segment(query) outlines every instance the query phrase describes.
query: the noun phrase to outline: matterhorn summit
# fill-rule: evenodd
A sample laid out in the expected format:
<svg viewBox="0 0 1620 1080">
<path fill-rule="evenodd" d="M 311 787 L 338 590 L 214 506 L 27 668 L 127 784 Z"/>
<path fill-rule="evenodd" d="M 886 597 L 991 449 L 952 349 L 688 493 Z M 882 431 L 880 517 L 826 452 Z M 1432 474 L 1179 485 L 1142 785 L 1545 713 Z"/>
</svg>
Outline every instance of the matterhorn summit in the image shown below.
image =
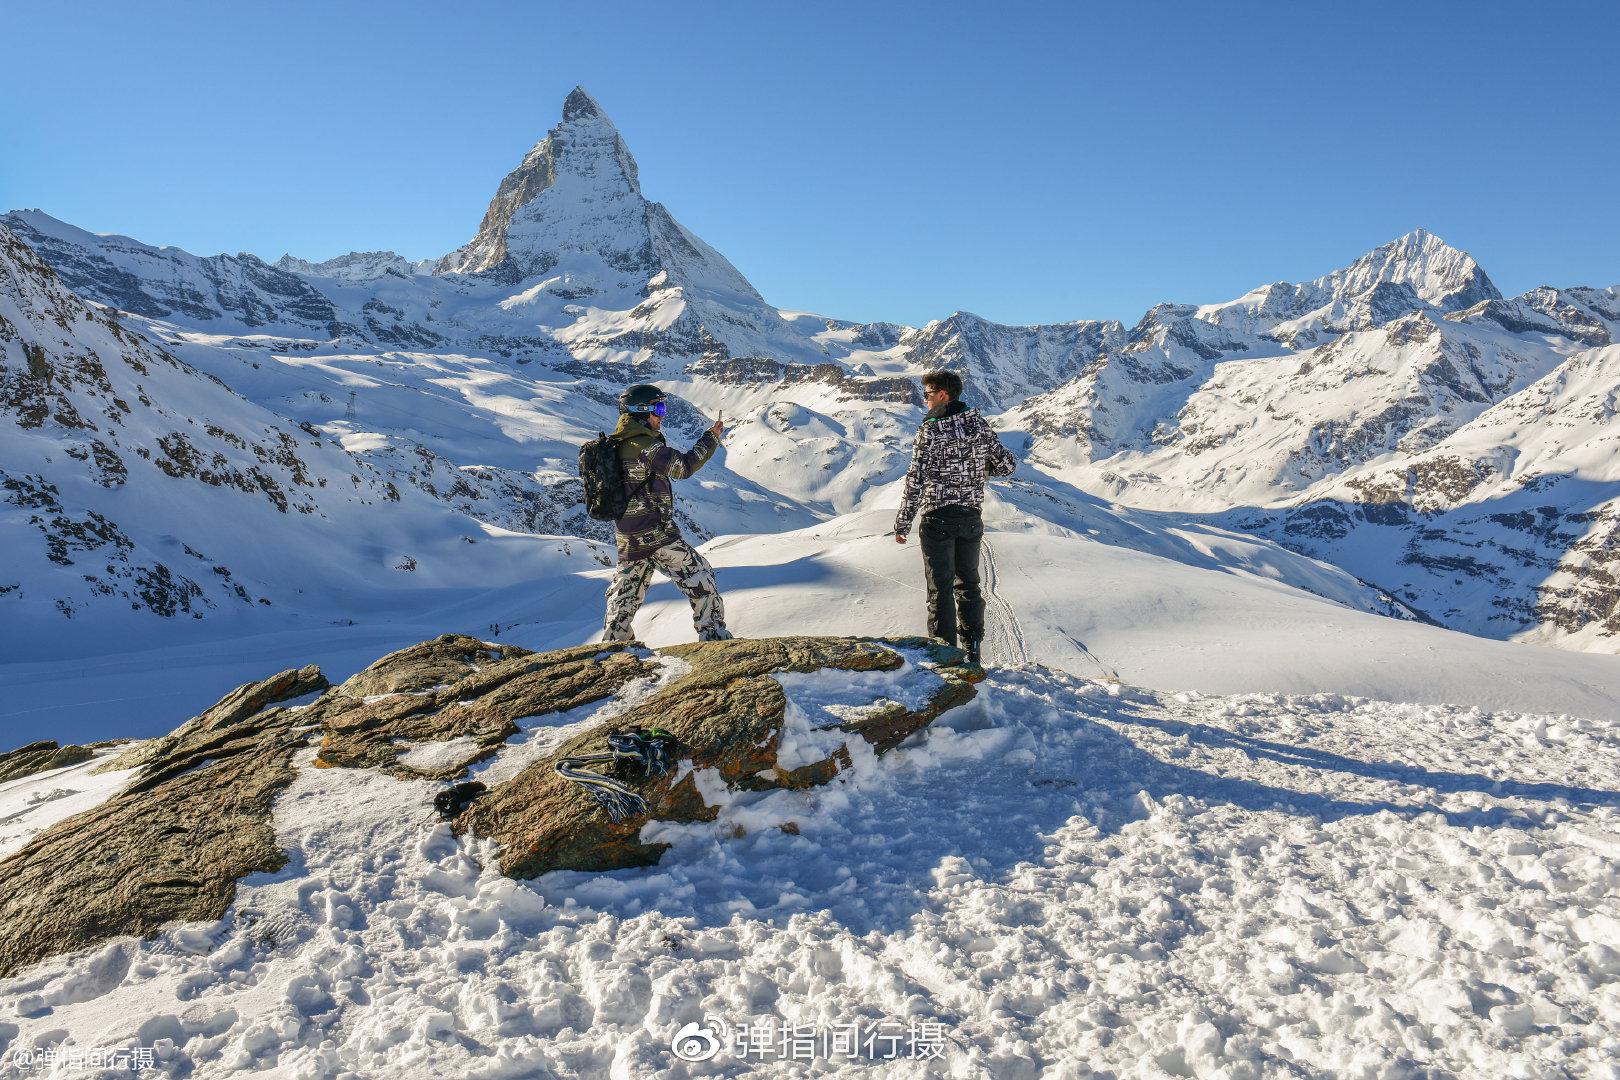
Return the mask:
<svg viewBox="0 0 1620 1080">
<path fill-rule="evenodd" d="M 515 280 L 551 269 L 557 262 L 556 253 L 546 248 L 585 238 L 577 232 L 572 238 L 552 235 L 557 225 L 570 223 L 621 227 L 610 230 L 632 245 L 638 238 L 636 225 L 643 216 L 642 197 L 635 163 L 626 144 L 597 102 L 582 88 L 576 88 L 565 101 L 562 121 L 528 152 L 520 164 L 501 183 L 483 219 L 475 239 L 440 260 L 439 272 L 495 273 Z M 627 247 L 616 252 L 602 252 L 626 270 L 639 268 L 644 250 Z"/>
<path fill-rule="evenodd" d="M 562 121 L 526 154 L 521 163 L 502 180 L 473 240 L 440 260 L 436 272 L 484 275 L 509 284 L 560 271 L 563 291 L 581 300 L 595 291 L 632 286 L 643 289 L 661 273 L 669 275 L 657 286 L 706 285 L 758 302 L 758 293 L 729 262 L 677 223 L 662 206 L 643 197 L 635 161 L 621 134 L 596 100 L 583 87 L 576 87 L 564 101 Z"/>
</svg>

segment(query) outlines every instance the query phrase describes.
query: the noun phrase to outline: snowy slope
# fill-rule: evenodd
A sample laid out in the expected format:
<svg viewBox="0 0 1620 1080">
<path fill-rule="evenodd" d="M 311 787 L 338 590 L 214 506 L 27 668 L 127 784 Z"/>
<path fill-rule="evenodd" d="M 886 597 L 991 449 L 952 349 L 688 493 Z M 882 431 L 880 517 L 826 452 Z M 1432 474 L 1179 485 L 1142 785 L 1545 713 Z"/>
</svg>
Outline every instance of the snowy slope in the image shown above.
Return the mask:
<svg viewBox="0 0 1620 1080">
<path fill-rule="evenodd" d="M 1172 530 L 1107 507 L 1066 507 L 1056 514 L 1068 527 L 1033 521 L 1021 508 L 1042 495 L 1008 491 L 1015 503 L 993 500 L 986 512 L 987 654 L 997 663 L 1035 662 L 1090 678 L 1115 678 L 1159 691 L 1324 693 L 1524 712 L 1566 713 L 1603 721 L 1620 720 L 1620 666 L 1614 658 L 1494 641 L 1391 616 L 1389 599 L 1329 564 L 1306 559 L 1228 529 L 1188 523 Z M 925 626 L 925 592 L 919 552 L 887 535 L 893 513 L 870 510 L 782 537 L 720 537 L 703 549 L 716 567 L 733 629 L 749 637 L 786 633 L 917 633 Z M 690 609 L 672 585 L 658 584 L 635 625 L 639 636 L 655 646 L 692 638 Z M 534 646 L 520 625 L 509 633 L 513 640 Z"/>
<path fill-rule="evenodd" d="M 14 660 L 200 638 L 226 630 L 308 628 L 364 613 L 416 608 L 448 590 L 477 589 L 593 564 L 589 542 L 504 533 L 395 483 L 330 441 L 248 401 L 67 291 L 26 245 L 0 227 L 0 522 L 6 554 L 0 576 L 7 656 Z M 206 631 L 176 626 L 205 618 L 220 625 Z"/>
<path fill-rule="evenodd" d="M 1362 577 L 1382 583 L 1405 602 L 1462 629 L 1494 636 L 1519 635 L 1608 650 L 1620 626 L 1614 614 L 1620 461 L 1620 345 L 1580 352 L 1539 380 L 1486 411 L 1426 451 L 1348 475 L 1298 506 L 1271 513 L 1235 512 L 1224 519 L 1230 524 L 1270 536 L 1302 551 L 1326 554 Z"/>
<path fill-rule="evenodd" d="M 656 867 L 607 873 L 556 872 L 529 884 L 501 878 L 487 845 L 464 846 L 426 810 L 435 786 L 363 770 L 313 768 L 304 754 L 295 783 L 276 803 L 276 840 L 292 857 L 284 871 L 247 877 L 226 917 L 43 962 L 0 984 L 2 1066 L 20 1077 L 48 1050 L 147 1049 L 166 1076 L 580 1077 L 802 1075 L 810 1067 L 852 1075 L 1072 1077 L 1441 1075 L 1467 1077 L 1602 1075 L 1614 1066 L 1612 1033 L 1620 1018 L 1620 915 L 1613 864 L 1620 847 L 1620 741 L 1607 723 L 1328 696 L 1164 694 L 1023 666 L 990 674 L 976 699 L 880 760 L 864 755 L 830 788 L 721 797 L 715 822 L 656 829 L 673 846 Z M 876 693 L 903 700 L 922 671 L 780 677 L 793 711 L 806 725 Z M 616 699 L 536 722 L 506 753 L 526 754 L 624 706 Z M 710 1026 L 719 1049 L 707 1062 L 679 1061 L 672 1044 L 687 1024 Z M 41 774 L 0 798 L 21 799 L 82 785 L 75 774 Z M 807 1040 L 801 1049 L 771 1050 L 784 1024 Z"/>
</svg>

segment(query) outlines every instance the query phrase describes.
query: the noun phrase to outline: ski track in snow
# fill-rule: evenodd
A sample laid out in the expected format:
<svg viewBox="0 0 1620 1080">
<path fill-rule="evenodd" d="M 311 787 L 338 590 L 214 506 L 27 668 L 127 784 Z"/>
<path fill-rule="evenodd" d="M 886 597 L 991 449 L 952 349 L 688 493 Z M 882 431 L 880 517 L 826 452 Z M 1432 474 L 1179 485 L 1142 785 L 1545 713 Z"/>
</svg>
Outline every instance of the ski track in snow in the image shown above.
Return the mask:
<svg viewBox="0 0 1620 1080">
<path fill-rule="evenodd" d="M 985 658 L 1000 664 L 1026 664 L 1030 659 L 1024 632 L 1015 610 L 997 591 L 998 571 L 993 545 L 987 537 L 982 542 L 985 613 Z"/>
<path fill-rule="evenodd" d="M 249 876 L 226 917 L 43 962 L 0 986 L 0 1052 L 30 1047 L 155 1046 L 159 1076 L 331 1078 L 800 1076 L 806 1063 L 747 1061 L 728 1048 L 706 1064 L 676 1061 L 669 1040 L 688 1021 L 945 1024 L 943 1057 L 887 1063 L 820 1057 L 821 1075 L 1012 1078 L 1613 1076 L 1620 1067 L 1620 733 L 1592 721 L 1342 697 L 1154 692 L 1029 667 L 991 670 L 977 697 L 882 759 L 857 751 L 854 768 L 823 789 L 723 796 L 716 822 L 648 829 L 674 844 L 657 867 L 608 873 L 559 872 L 528 883 L 502 878 L 487 844 L 464 844 L 424 812 L 437 785 L 362 770 L 301 768 L 276 805 L 276 835 L 292 860 L 282 872 Z M 915 701 L 936 676 L 908 665 L 902 672 L 782 676 L 797 737 L 876 697 Z M 613 700 L 559 722 L 596 722 L 624 705 Z M 42 1075 L 0 1059 L 0 1077 Z"/>
</svg>

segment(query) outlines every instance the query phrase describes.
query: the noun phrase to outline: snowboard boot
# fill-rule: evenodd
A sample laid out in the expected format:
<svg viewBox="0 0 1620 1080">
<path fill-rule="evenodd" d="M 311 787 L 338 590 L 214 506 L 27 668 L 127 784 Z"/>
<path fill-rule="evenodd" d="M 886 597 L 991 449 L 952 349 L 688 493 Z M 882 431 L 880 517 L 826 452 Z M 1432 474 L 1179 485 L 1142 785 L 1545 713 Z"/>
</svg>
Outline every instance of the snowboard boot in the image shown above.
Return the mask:
<svg viewBox="0 0 1620 1080">
<path fill-rule="evenodd" d="M 975 666 L 982 666 L 981 647 L 981 640 L 977 639 L 968 639 L 966 642 L 966 663 Z"/>
</svg>

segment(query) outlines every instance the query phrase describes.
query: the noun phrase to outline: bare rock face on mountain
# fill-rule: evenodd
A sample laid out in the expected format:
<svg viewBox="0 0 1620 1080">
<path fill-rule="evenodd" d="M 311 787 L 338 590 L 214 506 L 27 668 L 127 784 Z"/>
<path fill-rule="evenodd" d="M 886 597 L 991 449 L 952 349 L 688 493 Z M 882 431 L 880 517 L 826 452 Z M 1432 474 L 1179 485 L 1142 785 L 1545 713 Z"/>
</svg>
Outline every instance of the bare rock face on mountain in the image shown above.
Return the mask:
<svg viewBox="0 0 1620 1080">
<path fill-rule="evenodd" d="M 921 406 L 922 400 L 916 379 L 895 377 L 857 377 L 844 367 L 834 363 L 808 364 L 785 363 L 765 357 L 715 357 L 698 360 L 687 368 L 688 373 L 722 385 L 760 387 L 775 384 L 785 386 L 808 383 L 819 383 L 831 387 L 840 398 Z"/>
<path fill-rule="evenodd" d="M 1620 339 L 1620 288 L 1596 289 L 1583 287 L 1560 289 L 1544 286 L 1514 298 L 1485 300 L 1465 310 L 1451 313 L 1446 317 L 1454 320 L 1494 324 L 1511 333 L 1553 335 L 1579 345 L 1601 347 Z"/>
<path fill-rule="evenodd" d="M 852 762 L 846 746 L 857 738 L 882 754 L 975 692 L 959 652 L 918 639 L 790 638 L 699 643 L 652 652 L 631 644 L 591 644 L 542 654 L 452 634 L 389 654 L 336 688 L 312 665 L 242 686 L 165 737 L 137 743 L 102 767 L 134 770 L 124 787 L 98 806 L 49 826 L 0 863 L 0 978 L 46 957 L 90 947 L 120 935 L 153 933 L 172 921 L 221 919 L 245 874 L 277 871 L 288 859 L 277 843 L 273 804 L 303 767 L 380 769 L 403 780 L 459 778 L 472 763 L 497 753 L 527 719 L 549 717 L 620 694 L 640 679 L 654 692 L 626 697 L 626 708 L 495 786 L 455 820 L 456 830 L 497 840 L 505 874 L 527 878 L 557 868 L 605 868 L 655 863 L 663 847 L 637 841 L 640 824 L 653 819 L 696 821 L 714 817 L 696 782 L 700 771 L 736 788 L 807 787 L 826 782 Z M 910 707 L 882 697 L 850 712 L 838 728 L 847 739 L 823 760 L 783 768 L 778 762 L 787 702 L 775 673 L 894 671 L 908 661 L 903 652 L 934 671 L 931 697 Z M 552 769 L 558 757 L 598 748 L 607 729 L 663 726 L 676 736 L 678 769 L 639 785 L 647 813 L 616 823 Z M 33 744 L 0 758 L 0 778 L 83 760 L 82 749 Z M 452 749 L 424 769 L 400 759 L 403 746 Z M 424 788 L 424 824 L 433 794 Z"/>
<path fill-rule="evenodd" d="M 600 870 L 655 864 L 667 845 L 639 841 L 640 828 L 651 820 L 711 821 L 717 809 L 706 804 L 698 783 L 698 773 L 711 770 L 718 783 L 734 788 L 809 787 L 828 782 L 852 760 L 843 746 L 822 760 L 786 769 L 777 763 L 788 699 L 773 674 L 785 672 L 894 670 L 905 660 L 888 642 L 834 638 L 784 638 L 694 643 L 661 651 L 691 666 L 689 671 L 603 727 L 575 736 L 476 803 L 457 820 L 457 828 L 499 842 L 502 872 L 515 877 L 532 877 L 556 869 Z M 607 726 L 617 729 L 660 727 L 676 736 L 678 769 L 642 780 L 636 790 L 646 804 L 645 810 L 613 822 L 579 785 L 559 777 L 554 768 L 561 759 L 604 751 Z M 930 701 L 915 710 L 894 702 L 880 702 L 839 726 L 852 739 L 864 739 L 878 754 L 887 751 L 945 711 L 970 699 L 976 691 L 960 669 L 950 670 L 962 654 L 915 639 L 891 644 L 925 649 L 945 673 Z M 632 767 L 627 779 L 639 779 Z"/>
<path fill-rule="evenodd" d="M 316 263 L 285 254 L 272 265 L 277 269 L 305 277 L 330 279 L 343 284 L 362 284 L 386 276 L 407 279 L 416 274 L 430 272 L 436 262 L 429 260 L 412 262 L 391 251 L 374 251 L 370 252 L 355 252 Z"/>
</svg>

